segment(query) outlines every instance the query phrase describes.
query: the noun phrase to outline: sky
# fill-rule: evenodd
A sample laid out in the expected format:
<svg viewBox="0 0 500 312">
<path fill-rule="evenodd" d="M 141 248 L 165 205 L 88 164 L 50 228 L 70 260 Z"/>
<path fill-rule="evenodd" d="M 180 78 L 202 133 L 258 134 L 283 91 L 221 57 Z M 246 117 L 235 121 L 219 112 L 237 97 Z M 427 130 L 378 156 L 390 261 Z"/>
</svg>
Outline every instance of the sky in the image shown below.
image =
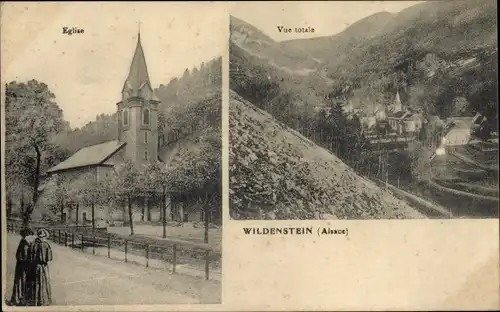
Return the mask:
<svg viewBox="0 0 500 312">
<path fill-rule="evenodd" d="M 137 42 L 138 22 L 140 20 L 141 38 L 151 82 L 154 88 L 167 83 L 173 78 L 181 76 L 186 68 L 192 68 L 224 54 L 227 44 L 228 16 L 222 5 L 210 3 L 154 3 L 114 2 L 24 3 L 2 3 L 2 83 L 13 81 L 24 82 L 34 79 L 44 82 L 56 96 L 56 101 L 63 110 L 65 119 L 74 127 L 80 127 L 93 120 L 100 113 L 115 113 L 117 102 L 121 100 L 121 89 L 126 78 Z M 83 28 L 85 33 L 71 35 L 61 34 L 63 26 Z"/>
<path fill-rule="evenodd" d="M 301 1 L 299 2 L 270 2 L 265 6 L 265 10 L 260 9 L 264 4 L 257 2 L 247 2 L 239 4 L 233 3 L 230 11 L 232 15 L 249 23 L 258 28 L 274 40 L 278 41 L 307 38 L 332 35 L 340 32 L 353 23 L 363 18 L 379 12 L 385 12 L 396 13 L 406 8 L 424 1 Z M 313 33 L 297 33 L 285 34 L 278 31 L 277 26 L 282 26 L 290 28 L 311 26 L 316 31 Z"/>
</svg>

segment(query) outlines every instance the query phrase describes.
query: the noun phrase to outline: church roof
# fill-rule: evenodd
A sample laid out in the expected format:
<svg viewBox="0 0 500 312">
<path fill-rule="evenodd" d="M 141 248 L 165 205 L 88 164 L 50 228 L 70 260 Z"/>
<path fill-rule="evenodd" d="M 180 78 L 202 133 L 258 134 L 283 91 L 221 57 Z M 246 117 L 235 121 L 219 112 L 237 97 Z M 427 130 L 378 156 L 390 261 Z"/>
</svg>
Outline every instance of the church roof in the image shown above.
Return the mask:
<svg viewBox="0 0 500 312">
<path fill-rule="evenodd" d="M 47 171 L 48 173 L 80 167 L 96 165 L 100 164 L 104 162 L 112 155 L 124 146 L 126 144 L 124 142 L 120 142 L 117 140 L 114 140 L 87 147 L 81 149 L 64 161 L 55 166 L 51 168 Z"/>
<path fill-rule="evenodd" d="M 141 89 L 144 84 L 147 84 L 151 89 L 151 84 L 149 78 L 145 57 L 140 38 L 140 32 L 138 35 L 137 43 L 133 58 L 131 64 L 128 76 L 124 84 L 123 89 L 127 88 L 131 89 L 134 93 Z"/>
</svg>

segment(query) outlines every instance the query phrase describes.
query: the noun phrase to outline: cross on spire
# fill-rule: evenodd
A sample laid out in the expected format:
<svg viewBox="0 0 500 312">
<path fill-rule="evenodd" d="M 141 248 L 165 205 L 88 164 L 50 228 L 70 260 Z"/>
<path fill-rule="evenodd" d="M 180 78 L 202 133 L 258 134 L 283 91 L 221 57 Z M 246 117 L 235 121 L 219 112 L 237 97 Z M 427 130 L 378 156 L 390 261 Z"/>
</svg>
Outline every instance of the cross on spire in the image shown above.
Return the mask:
<svg viewBox="0 0 500 312">
<path fill-rule="evenodd" d="M 137 21 L 138 27 L 138 33 L 140 36 L 140 27 L 141 21 Z"/>
</svg>

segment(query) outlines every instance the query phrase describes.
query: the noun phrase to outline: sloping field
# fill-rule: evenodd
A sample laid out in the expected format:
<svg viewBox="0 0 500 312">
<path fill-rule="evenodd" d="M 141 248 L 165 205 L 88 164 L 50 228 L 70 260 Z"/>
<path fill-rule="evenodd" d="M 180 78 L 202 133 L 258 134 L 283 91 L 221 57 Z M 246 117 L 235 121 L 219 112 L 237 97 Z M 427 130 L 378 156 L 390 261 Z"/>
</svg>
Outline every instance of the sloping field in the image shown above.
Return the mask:
<svg viewBox="0 0 500 312">
<path fill-rule="evenodd" d="M 358 175 L 333 154 L 318 146 L 295 131 L 278 123 L 272 116 L 256 107 L 231 90 L 230 97 L 230 149 L 229 153 L 230 179 L 230 216 L 235 219 L 312 219 L 316 218 L 341 219 L 391 219 L 426 218 L 407 203 L 396 198 L 373 183 Z"/>
</svg>

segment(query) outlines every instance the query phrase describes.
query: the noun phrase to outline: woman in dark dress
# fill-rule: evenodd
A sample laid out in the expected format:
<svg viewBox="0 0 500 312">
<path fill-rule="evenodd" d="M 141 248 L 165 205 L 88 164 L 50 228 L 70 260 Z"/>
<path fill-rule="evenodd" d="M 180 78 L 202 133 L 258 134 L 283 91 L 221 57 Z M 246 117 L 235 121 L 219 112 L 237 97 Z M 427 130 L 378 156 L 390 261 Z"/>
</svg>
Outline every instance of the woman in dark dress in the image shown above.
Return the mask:
<svg viewBox="0 0 500 312">
<path fill-rule="evenodd" d="M 46 306 L 52 303 L 50 278 L 48 262 L 52 260 L 52 251 L 50 246 L 46 240 L 49 236 L 49 232 L 45 229 L 39 229 L 37 232 L 37 237 L 31 245 L 29 256 L 31 263 L 30 270 L 28 278 L 29 282 L 28 287 L 28 305 L 33 306 Z"/>
<path fill-rule="evenodd" d="M 21 306 L 26 305 L 27 283 L 27 278 L 29 266 L 30 237 L 34 234 L 32 230 L 28 228 L 24 228 L 20 231 L 21 239 L 18 246 L 16 253 L 16 262 L 14 280 L 14 284 L 11 299 L 9 303 L 10 305 Z"/>
</svg>

